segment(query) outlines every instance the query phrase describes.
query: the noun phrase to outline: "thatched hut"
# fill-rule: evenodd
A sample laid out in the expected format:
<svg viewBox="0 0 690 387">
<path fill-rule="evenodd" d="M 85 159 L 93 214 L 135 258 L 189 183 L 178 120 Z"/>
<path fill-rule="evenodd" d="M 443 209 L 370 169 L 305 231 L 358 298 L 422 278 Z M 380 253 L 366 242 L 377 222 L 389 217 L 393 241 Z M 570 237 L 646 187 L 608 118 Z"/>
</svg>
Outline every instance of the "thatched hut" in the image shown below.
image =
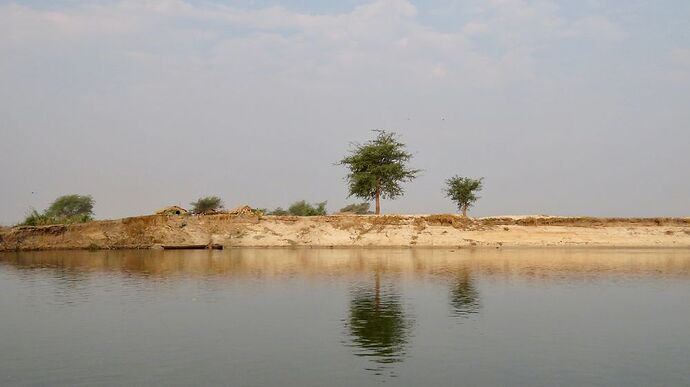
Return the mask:
<svg viewBox="0 0 690 387">
<path fill-rule="evenodd" d="M 171 216 L 188 215 L 189 211 L 181 207 L 177 206 L 169 206 L 156 211 L 155 215 L 164 215 Z"/>
<path fill-rule="evenodd" d="M 238 207 L 228 210 L 228 212 L 227 213 L 231 215 L 243 216 L 244 215 L 254 215 L 254 211 L 250 206 L 246 205 Z"/>
</svg>

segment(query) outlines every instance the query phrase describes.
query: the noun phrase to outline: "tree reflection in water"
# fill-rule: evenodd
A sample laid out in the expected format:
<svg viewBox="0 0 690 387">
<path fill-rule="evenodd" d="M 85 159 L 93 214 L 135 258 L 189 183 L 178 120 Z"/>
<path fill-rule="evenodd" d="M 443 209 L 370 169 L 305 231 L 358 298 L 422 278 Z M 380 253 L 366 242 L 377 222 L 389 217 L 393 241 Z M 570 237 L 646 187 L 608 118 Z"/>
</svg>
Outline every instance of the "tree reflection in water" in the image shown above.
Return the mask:
<svg viewBox="0 0 690 387">
<path fill-rule="evenodd" d="M 380 274 L 377 270 L 375 285 L 373 289 L 369 287 L 361 287 L 353 290 L 350 305 L 350 316 L 346 323 L 347 328 L 352 341 L 351 346 L 358 348 L 357 356 L 368 357 L 377 364 L 371 370 L 380 375 L 388 365 L 402 361 L 404 356 L 412 325 L 412 320 L 405 314 L 400 295 L 396 293 L 392 285 L 381 287 Z"/>
<path fill-rule="evenodd" d="M 468 317 L 479 312 L 481 306 L 479 300 L 479 293 L 474 285 L 473 280 L 468 271 L 463 270 L 458 273 L 457 278 L 450 292 L 450 303 L 453 308 L 452 315 L 458 317 Z"/>
</svg>

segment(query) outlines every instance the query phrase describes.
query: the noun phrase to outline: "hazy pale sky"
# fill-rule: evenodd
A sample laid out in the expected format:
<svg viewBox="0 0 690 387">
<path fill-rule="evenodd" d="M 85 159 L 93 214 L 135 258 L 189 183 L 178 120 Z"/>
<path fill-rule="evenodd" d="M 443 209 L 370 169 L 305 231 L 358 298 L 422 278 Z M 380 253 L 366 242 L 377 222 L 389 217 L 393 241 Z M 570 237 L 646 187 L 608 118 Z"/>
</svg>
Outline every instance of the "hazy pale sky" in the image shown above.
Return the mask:
<svg viewBox="0 0 690 387">
<path fill-rule="evenodd" d="M 411 166 L 425 170 L 398 201 L 383 201 L 383 212 L 428 213 L 455 210 L 441 192 L 445 179 L 455 174 L 485 178 L 485 188 L 473 215 L 540 214 L 619 216 L 690 216 L 690 0 L 651 0 L 601 1 L 514 0 L 264 1 L 0 1 L 0 224 L 18 222 L 31 207 L 43 209 L 58 195 L 72 193 L 93 194 L 97 218 L 114 218 L 151 212 L 167 204 L 187 204 L 202 195 L 220 195 L 228 206 L 285 207 L 295 200 L 328 201 L 329 212 L 348 204 L 343 167 L 333 165 L 347 152 L 349 141 L 365 141 L 378 128 L 397 131 L 416 155 Z"/>
</svg>

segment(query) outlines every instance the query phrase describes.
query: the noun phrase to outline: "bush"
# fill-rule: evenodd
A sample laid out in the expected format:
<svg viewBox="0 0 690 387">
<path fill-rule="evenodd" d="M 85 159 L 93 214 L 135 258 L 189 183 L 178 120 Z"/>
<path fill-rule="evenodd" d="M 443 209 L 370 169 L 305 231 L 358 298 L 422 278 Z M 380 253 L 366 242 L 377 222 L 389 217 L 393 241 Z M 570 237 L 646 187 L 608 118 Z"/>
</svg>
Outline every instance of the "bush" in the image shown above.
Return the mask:
<svg viewBox="0 0 690 387">
<path fill-rule="evenodd" d="M 314 204 L 316 205 L 314 206 L 303 200 L 294 203 L 289 207 L 288 211 L 290 215 L 299 216 L 317 216 L 326 215 L 326 209 L 325 207 L 327 203 L 326 201 Z"/>
<path fill-rule="evenodd" d="M 192 213 L 197 214 L 207 214 L 216 212 L 224 207 L 222 199 L 216 196 L 209 196 L 207 197 L 199 198 L 196 202 L 192 202 L 190 205 L 192 206 Z"/>
<path fill-rule="evenodd" d="M 23 222 L 19 225 L 26 226 L 40 226 L 44 225 L 53 224 L 50 218 L 44 213 L 40 213 L 34 209 L 25 217 Z"/>
<path fill-rule="evenodd" d="M 285 210 L 280 207 L 278 207 L 272 211 L 271 211 L 267 214 L 271 215 L 282 216 L 289 215 L 289 212 Z"/>
<path fill-rule="evenodd" d="M 364 203 L 354 204 L 350 204 L 344 207 L 339 210 L 340 213 L 367 214 L 373 214 L 373 213 L 370 209 L 370 204 L 366 202 L 362 202 Z"/>
<path fill-rule="evenodd" d="M 281 207 L 278 207 L 271 211 L 267 212 L 268 215 L 283 216 L 291 215 L 294 216 L 321 216 L 327 214 L 326 207 L 327 201 L 316 203 L 313 205 L 309 203 L 304 200 L 299 201 L 295 202 L 286 210 Z"/>
<path fill-rule="evenodd" d="M 38 226 L 56 224 L 60 224 L 81 223 L 93 220 L 93 213 L 94 199 L 89 195 L 65 195 L 57 198 L 49 207 L 41 213 L 33 208 L 20 225 L 27 226 Z"/>
<path fill-rule="evenodd" d="M 256 213 L 254 214 L 263 215 L 267 214 L 270 212 L 265 208 L 252 208 L 252 212 Z"/>
</svg>

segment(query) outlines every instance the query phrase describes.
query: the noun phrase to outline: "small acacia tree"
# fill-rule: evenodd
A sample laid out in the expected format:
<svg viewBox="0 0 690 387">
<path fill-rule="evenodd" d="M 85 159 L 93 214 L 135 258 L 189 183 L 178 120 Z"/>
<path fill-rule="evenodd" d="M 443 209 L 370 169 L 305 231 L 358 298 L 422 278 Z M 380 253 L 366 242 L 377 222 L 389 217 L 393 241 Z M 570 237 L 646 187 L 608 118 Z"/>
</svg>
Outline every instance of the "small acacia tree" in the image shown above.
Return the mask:
<svg viewBox="0 0 690 387">
<path fill-rule="evenodd" d="M 207 197 L 200 198 L 195 202 L 190 203 L 192 207 L 192 213 L 197 214 L 206 214 L 214 212 L 223 208 L 224 206 L 222 199 L 217 196 L 209 196 Z"/>
<path fill-rule="evenodd" d="M 483 178 L 475 179 L 457 176 L 455 176 L 446 180 L 446 187 L 444 191 L 449 198 L 457 204 L 459 211 L 462 211 L 463 216 L 467 216 L 467 211 L 480 197 L 476 195 L 482 188 L 482 184 Z"/>
<path fill-rule="evenodd" d="M 338 164 L 346 166 L 349 170 L 346 179 L 348 183 L 349 193 L 348 197 L 355 196 L 367 200 L 375 200 L 376 206 L 375 211 L 377 215 L 381 213 L 380 202 L 380 197 L 394 199 L 404 193 L 400 183 L 413 180 L 421 170 L 407 168 L 407 163 L 412 159 L 412 154 L 406 151 L 406 146 L 398 140 L 398 134 L 381 130 L 375 130 L 376 138 L 363 144 L 354 143 L 349 156 L 343 158 Z"/>
</svg>

